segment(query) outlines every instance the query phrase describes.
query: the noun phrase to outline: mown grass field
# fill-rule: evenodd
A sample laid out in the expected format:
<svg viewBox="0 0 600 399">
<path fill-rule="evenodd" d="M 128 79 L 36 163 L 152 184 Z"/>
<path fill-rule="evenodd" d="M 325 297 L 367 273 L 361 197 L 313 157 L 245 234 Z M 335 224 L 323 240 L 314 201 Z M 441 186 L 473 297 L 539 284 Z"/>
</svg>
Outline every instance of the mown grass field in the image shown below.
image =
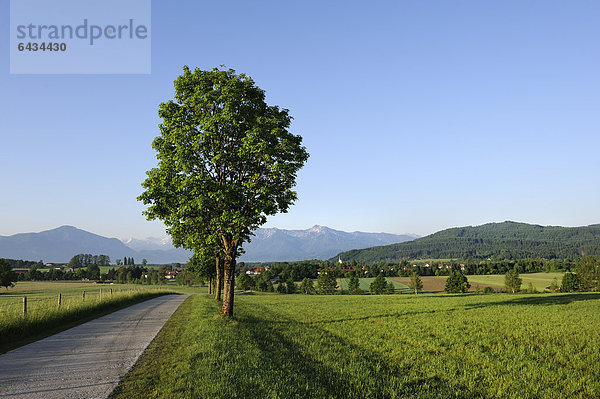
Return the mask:
<svg viewBox="0 0 600 399">
<path fill-rule="evenodd" d="M 0 354 L 9 350 L 119 309 L 156 296 L 172 292 L 165 287 L 157 286 L 124 285 L 120 284 L 110 285 L 98 285 L 86 282 L 18 282 L 15 287 L 3 291 L 0 295 Z M 27 315 L 23 313 L 23 296 L 27 296 Z M 60 308 L 58 304 L 59 292 L 62 296 Z M 85 300 L 82 294 L 85 290 Z"/>
<path fill-rule="evenodd" d="M 319 296 L 263 294 L 240 295 L 236 297 L 235 320 L 218 318 L 218 304 L 206 295 L 200 294 L 189 297 L 169 321 L 114 394 L 118 398 L 418 398 L 445 397 L 467 398 L 486 397 L 509 398 L 600 398 L 600 293 L 585 294 L 492 295 L 443 295 Z"/>
<path fill-rule="evenodd" d="M 521 290 L 526 289 L 531 282 L 535 289 L 542 292 L 550 286 L 555 277 L 560 285 L 564 273 L 545 273 L 541 273 L 521 274 L 519 275 L 522 280 Z M 500 287 L 504 287 L 505 277 L 504 275 L 468 275 L 467 278 L 473 287 L 476 283 L 493 285 Z"/>
<path fill-rule="evenodd" d="M 543 293 L 551 284 L 555 277 L 560 285 L 562 279 L 563 273 L 533 273 L 531 274 L 520 274 L 522 281 L 521 289 L 526 290 L 531 282 L 535 289 Z M 496 291 L 504 290 L 505 275 L 467 275 L 468 280 L 471 285 L 469 292 L 474 292 L 478 286 L 481 291 L 488 286 L 492 288 Z M 447 276 L 421 276 L 423 287 L 423 291 L 427 293 L 443 293 Z M 407 277 L 393 277 L 387 279 L 407 286 L 410 279 Z"/>
</svg>

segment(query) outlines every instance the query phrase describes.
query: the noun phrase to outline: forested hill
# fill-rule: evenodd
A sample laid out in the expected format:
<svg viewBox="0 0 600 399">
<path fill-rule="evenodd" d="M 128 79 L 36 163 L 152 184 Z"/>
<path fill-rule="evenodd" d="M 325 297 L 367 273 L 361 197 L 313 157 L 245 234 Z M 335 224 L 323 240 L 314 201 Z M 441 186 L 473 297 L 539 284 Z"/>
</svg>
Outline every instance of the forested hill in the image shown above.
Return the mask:
<svg viewBox="0 0 600 399">
<path fill-rule="evenodd" d="M 531 258 L 575 258 L 587 255 L 600 255 L 600 224 L 583 227 L 540 226 L 507 221 L 502 223 L 491 223 L 479 226 L 462 227 L 447 229 L 413 241 L 344 252 L 340 254 L 342 260 L 354 260 L 364 263 L 369 263 L 381 261 L 398 261 L 404 259 L 485 259 L 490 258 L 495 260 Z"/>
</svg>

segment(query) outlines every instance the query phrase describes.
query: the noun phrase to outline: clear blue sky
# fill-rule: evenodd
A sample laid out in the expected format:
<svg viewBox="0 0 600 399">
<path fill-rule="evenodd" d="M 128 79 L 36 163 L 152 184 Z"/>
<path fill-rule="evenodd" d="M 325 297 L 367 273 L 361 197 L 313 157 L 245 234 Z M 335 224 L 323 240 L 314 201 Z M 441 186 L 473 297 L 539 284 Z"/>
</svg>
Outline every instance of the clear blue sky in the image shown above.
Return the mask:
<svg viewBox="0 0 600 399">
<path fill-rule="evenodd" d="M 141 214 L 144 206 L 136 201 L 145 172 L 157 164 L 150 142 L 158 133 L 157 104 L 173 98 L 172 82 L 182 71 L 183 65 L 208 69 L 222 64 L 250 75 L 266 92 L 269 103 L 290 109 L 294 119 L 292 131 L 302 135 L 311 157 L 298 177 L 298 200 L 288 213 L 269 218 L 268 227 L 304 229 L 317 223 L 341 230 L 428 234 L 447 227 L 508 220 L 567 226 L 600 223 L 600 45 L 600 1 L 398 1 L 382 2 L 310 1 L 152 2 L 152 73 L 148 75 L 9 75 L 9 0 L 0 1 L 0 169 L 0 235 L 42 230 L 68 224 L 106 236 L 125 237 L 164 236 L 164 228 L 159 222 L 147 222 Z"/>
</svg>

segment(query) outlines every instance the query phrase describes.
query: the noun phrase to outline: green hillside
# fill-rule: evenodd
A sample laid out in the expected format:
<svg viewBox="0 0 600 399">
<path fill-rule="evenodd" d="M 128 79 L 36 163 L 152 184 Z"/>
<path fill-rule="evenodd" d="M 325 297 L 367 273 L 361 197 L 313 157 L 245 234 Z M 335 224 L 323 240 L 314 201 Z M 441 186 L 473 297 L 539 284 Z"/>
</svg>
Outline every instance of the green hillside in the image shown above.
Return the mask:
<svg viewBox="0 0 600 399">
<path fill-rule="evenodd" d="M 588 255 L 600 255 L 600 224 L 583 227 L 542 226 L 510 222 L 492 223 L 479 226 L 451 228 L 413 241 L 344 252 L 340 254 L 343 260 L 354 260 L 365 263 L 381 261 L 398 261 L 404 259 L 447 258 L 458 259 L 491 259 L 495 260 L 533 258 L 575 258 Z"/>
</svg>

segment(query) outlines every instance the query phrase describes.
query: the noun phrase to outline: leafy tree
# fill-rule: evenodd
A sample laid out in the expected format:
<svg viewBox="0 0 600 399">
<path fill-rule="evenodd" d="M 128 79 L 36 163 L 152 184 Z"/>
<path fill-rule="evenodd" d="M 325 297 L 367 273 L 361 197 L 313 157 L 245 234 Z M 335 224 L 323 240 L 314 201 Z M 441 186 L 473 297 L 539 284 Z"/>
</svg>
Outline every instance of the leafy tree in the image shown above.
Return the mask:
<svg viewBox="0 0 600 399">
<path fill-rule="evenodd" d="M 559 291 L 560 290 L 560 286 L 559 286 L 557 278 L 555 277 L 552 281 L 550 287 L 550 291 L 554 293 Z M 531 283 L 530 284 L 531 286 Z"/>
<path fill-rule="evenodd" d="M 82 267 L 81 255 L 74 255 L 70 260 L 68 264 L 68 267 L 73 268 Z"/>
<path fill-rule="evenodd" d="M 297 287 L 293 279 L 291 277 L 287 279 L 286 284 L 287 293 L 289 294 L 293 294 L 297 292 Z"/>
<path fill-rule="evenodd" d="M 195 274 L 200 279 L 204 279 L 208 281 L 209 290 L 209 294 L 213 293 L 212 290 L 213 286 L 213 282 L 215 282 L 216 275 L 220 270 L 221 265 L 215 265 L 215 259 L 213 251 L 201 251 L 199 252 L 195 252 L 186 265 L 186 269 Z M 221 298 L 221 290 L 220 281 L 217 280 L 215 286 L 215 300 L 219 301 Z"/>
<path fill-rule="evenodd" d="M 158 285 L 159 283 L 159 275 L 157 270 L 155 269 L 151 269 L 148 273 L 148 283 L 152 285 Z"/>
<path fill-rule="evenodd" d="M 580 282 L 577 274 L 569 272 L 565 273 L 562 279 L 561 292 L 574 292 L 579 291 L 580 287 Z"/>
<path fill-rule="evenodd" d="M 386 282 L 385 278 L 381 272 L 378 275 L 369 286 L 369 290 L 372 295 L 380 295 L 385 293 L 386 286 Z"/>
<path fill-rule="evenodd" d="M 193 273 L 186 269 L 185 268 L 182 272 L 178 273 L 175 279 L 177 285 L 186 286 L 191 286 L 195 284 L 197 280 L 197 276 Z M 153 278 L 152 281 L 154 280 Z"/>
<path fill-rule="evenodd" d="M 529 282 L 527 289 L 527 293 L 534 294 L 534 293 L 538 293 L 537 289 L 536 289 L 532 283 L 533 282 Z M 552 290 L 553 292 L 556 290 Z"/>
<path fill-rule="evenodd" d="M 521 287 L 522 283 L 522 281 L 516 268 L 513 269 L 508 271 L 505 275 L 505 287 L 507 291 L 512 291 L 510 292 L 515 293 L 519 291 Z"/>
<path fill-rule="evenodd" d="M 597 291 L 600 287 L 599 288 L 600 274 L 600 262 L 596 256 L 588 256 L 581 259 L 578 266 L 577 270 L 577 274 L 580 284 L 580 290 L 585 292 L 586 291 Z"/>
<path fill-rule="evenodd" d="M 483 291 L 484 294 L 488 294 L 493 293 L 495 292 L 493 288 L 489 286 L 486 286 Z"/>
<path fill-rule="evenodd" d="M 452 269 L 446 281 L 444 291 L 447 293 L 463 293 L 467 292 L 470 287 L 470 285 L 467 278 L 462 272 L 458 270 Z"/>
<path fill-rule="evenodd" d="M 237 278 L 237 287 L 245 291 L 252 289 L 253 285 L 253 282 L 252 277 L 245 273 L 241 273 Z"/>
<path fill-rule="evenodd" d="M 183 75 L 175 80 L 175 100 L 160 104 L 159 113 L 161 135 L 153 140 L 153 148 L 157 151 L 158 167 L 149 171 L 142 185 L 145 190 L 138 199 L 149 207 L 145 214 L 150 220 L 159 219 L 164 222 L 175 246 L 188 248 L 195 251 L 218 242 L 222 244 L 222 253 L 224 260 L 224 288 L 221 314 L 233 316 L 233 289 L 236 261 L 242 244 L 248 241 L 252 231 L 266 222 L 267 216 L 286 211 L 297 197 L 293 189 L 297 172 L 309 157 L 301 142 L 301 137 L 288 132 L 291 120 L 287 110 L 265 104 L 265 92 L 257 87 L 251 78 L 232 70 L 192 71 L 185 65 Z"/>
<path fill-rule="evenodd" d="M 317 279 L 317 293 L 324 295 L 331 295 L 337 293 L 337 281 L 332 273 L 323 271 L 319 275 Z"/>
<path fill-rule="evenodd" d="M 86 272 L 87 278 L 92 280 L 96 280 L 100 279 L 100 267 L 97 265 L 93 264 L 88 266 Z"/>
<path fill-rule="evenodd" d="M 418 294 L 423 289 L 423 285 L 422 281 L 419 276 L 416 272 L 413 272 L 410 277 L 409 285 L 409 289 L 416 294 Z"/>
<path fill-rule="evenodd" d="M 385 294 L 394 294 L 395 292 L 395 287 L 393 283 L 394 282 L 388 281 L 386 285 L 385 292 Z"/>
<path fill-rule="evenodd" d="M 315 289 L 314 287 L 313 280 L 307 277 L 305 277 L 302 281 L 300 287 L 300 292 L 304 293 L 305 294 L 310 295 L 315 293 Z"/>
<path fill-rule="evenodd" d="M 122 265 L 122 260 L 120 259 L 116 259 L 115 262 L 116 265 L 118 266 Z"/>
<path fill-rule="evenodd" d="M 4 259 L 0 259 L 0 286 L 5 287 L 8 291 L 8 288 L 14 286 L 14 282 L 17 281 L 17 276 L 12 269 L 9 263 Z"/>
<path fill-rule="evenodd" d="M 285 294 L 287 293 L 287 288 L 284 282 L 280 282 L 277 287 L 277 290 L 276 290 L 278 293 Z"/>
<path fill-rule="evenodd" d="M 142 264 L 144 267 L 147 266 L 147 261 L 144 257 L 142 260 Z"/>
<path fill-rule="evenodd" d="M 34 265 L 33 263 L 25 274 L 24 279 L 26 280 L 35 281 L 44 280 L 44 276 L 42 272 L 37 269 L 42 266 L 41 262 L 35 264 Z M 81 276 L 77 279 L 81 279 L 82 277 Z"/>
<path fill-rule="evenodd" d="M 360 295 L 364 294 L 364 292 L 360 287 L 360 282 L 358 276 L 355 275 L 357 274 L 352 274 L 349 279 L 348 288 L 349 293 L 353 295 Z"/>
</svg>

